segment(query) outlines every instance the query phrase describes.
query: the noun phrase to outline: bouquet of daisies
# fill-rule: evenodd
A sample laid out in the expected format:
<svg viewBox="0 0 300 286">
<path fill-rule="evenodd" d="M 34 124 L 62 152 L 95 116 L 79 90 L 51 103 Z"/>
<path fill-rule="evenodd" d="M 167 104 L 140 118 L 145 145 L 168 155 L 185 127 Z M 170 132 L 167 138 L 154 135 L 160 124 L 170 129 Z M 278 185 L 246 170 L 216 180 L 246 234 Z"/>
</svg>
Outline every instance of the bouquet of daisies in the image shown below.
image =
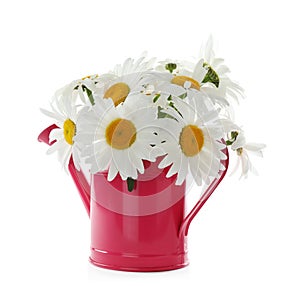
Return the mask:
<svg viewBox="0 0 300 286">
<path fill-rule="evenodd" d="M 144 161 L 153 162 L 160 158 L 159 168 L 169 168 L 166 177 L 176 176 L 176 184 L 181 186 L 190 172 L 197 185 L 208 184 L 219 175 L 219 171 L 225 169 L 221 162 L 227 158 L 223 151 L 228 145 L 238 159 L 236 169 L 241 165 L 241 176 L 247 177 L 250 171 L 256 172 L 249 159 L 249 153 L 255 153 L 261 156 L 265 144 L 247 143 L 243 130 L 232 121 L 232 105 L 243 97 L 243 89 L 228 77 L 229 71 L 223 59 L 215 57 L 211 39 L 209 39 L 199 58 L 192 62 L 171 60 L 159 61 L 147 59 L 145 53 L 137 60 L 129 58 L 122 65 L 118 65 L 109 73 L 89 76 L 73 81 L 57 91 L 51 101 L 51 111 L 42 109 L 43 113 L 55 120 L 57 127 L 50 133 L 50 139 L 53 143 L 47 153 L 57 152 L 60 161 L 65 168 L 72 158 L 77 169 L 81 168 L 82 162 L 87 165 L 92 174 L 104 171 L 108 172 L 107 181 L 112 181 L 118 174 L 124 180 L 136 180 L 145 170 Z"/>
</svg>

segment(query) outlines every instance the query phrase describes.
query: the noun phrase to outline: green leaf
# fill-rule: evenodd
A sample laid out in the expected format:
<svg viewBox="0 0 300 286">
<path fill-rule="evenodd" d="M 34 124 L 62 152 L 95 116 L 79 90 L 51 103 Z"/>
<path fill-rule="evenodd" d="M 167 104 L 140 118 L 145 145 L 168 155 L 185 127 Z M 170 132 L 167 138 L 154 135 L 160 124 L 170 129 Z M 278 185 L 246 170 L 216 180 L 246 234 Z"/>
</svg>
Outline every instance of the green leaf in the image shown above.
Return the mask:
<svg viewBox="0 0 300 286">
<path fill-rule="evenodd" d="M 202 83 L 206 83 L 209 82 L 213 84 L 218 88 L 220 82 L 219 77 L 218 75 L 208 63 L 204 63 L 203 66 L 203 67 L 207 69 L 207 72 L 202 82 Z"/>
<path fill-rule="evenodd" d="M 179 110 L 178 110 L 174 104 L 174 102 L 170 102 L 169 104 L 170 108 L 171 106 L 182 118 L 183 116 Z"/>
<path fill-rule="evenodd" d="M 135 184 L 136 180 L 130 177 L 128 177 L 127 180 L 127 187 L 129 192 L 132 192 L 135 186 Z"/>
<path fill-rule="evenodd" d="M 163 113 L 164 109 L 162 107 L 158 106 L 158 112 L 157 114 L 158 118 L 168 118 L 173 119 L 177 121 L 178 120 L 174 117 L 164 112 Z"/>
<path fill-rule="evenodd" d="M 158 100 L 161 95 L 161 94 L 158 93 L 158 95 L 157 93 L 153 99 L 153 103 L 154 103 Z"/>
<path fill-rule="evenodd" d="M 236 140 L 239 133 L 237 131 L 233 131 L 231 132 L 230 133 L 230 137 L 227 141 L 226 139 L 226 145 L 229 146 L 233 144 Z"/>
<path fill-rule="evenodd" d="M 178 96 L 179 98 L 184 99 L 187 97 L 187 93 L 184 93 Z"/>
<path fill-rule="evenodd" d="M 83 86 L 83 89 L 86 93 L 88 97 L 88 98 L 92 105 L 96 104 L 95 103 L 94 98 L 92 94 L 92 91 L 85 86 Z"/>
</svg>

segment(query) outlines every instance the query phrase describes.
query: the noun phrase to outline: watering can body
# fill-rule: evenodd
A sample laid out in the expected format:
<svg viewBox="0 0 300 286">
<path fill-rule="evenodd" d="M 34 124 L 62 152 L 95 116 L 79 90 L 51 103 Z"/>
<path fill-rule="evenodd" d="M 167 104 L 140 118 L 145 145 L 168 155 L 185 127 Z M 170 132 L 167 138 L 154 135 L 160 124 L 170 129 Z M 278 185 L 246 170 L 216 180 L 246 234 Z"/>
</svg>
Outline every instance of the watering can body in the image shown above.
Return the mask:
<svg viewBox="0 0 300 286">
<path fill-rule="evenodd" d="M 119 174 L 111 183 L 107 179 L 107 171 L 91 175 L 91 184 L 88 183 L 83 173 L 75 168 L 72 158 L 70 159 L 69 170 L 74 181 L 91 220 L 91 249 L 90 262 L 94 265 L 115 270 L 134 271 L 161 271 L 181 268 L 188 265 L 187 248 L 187 235 L 189 226 L 192 220 L 218 185 L 225 175 L 228 164 L 228 159 L 223 162 L 226 169 L 220 173 L 219 178 L 214 180 L 204 192 L 194 208 L 185 216 L 186 182 L 179 186 L 175 185 L 176 177 L 166 178 L 167 169 L 162 170 L 157 167 L 162 157 L 153 162 L 144 161 L 145 173 L 139 175 L 132 192 L 128 192 L 127 182 L 122 180 Z M 56 126 L 52 125 L 40 134 L 39 140 L 49 144 L 49 134 Z M 224 152 L 228 155 L 226 148 Z"/>
<path fill-rule="evenodd" d="M 99 173 L 92 176 L 91 201 L 91 253 L 90 260 L 94 265 L 121 270 L 134 271 L 155 271 L 179 268 L 187 265 L 187 250 L 185 246 L 185 236 L 179 236 L 179 229 L 184 219 L 185 207 L 185 183 L 176 187 L 174 178 L 166 179 L 165 172 L 157 168 L 158 162 L 150 163 L 144 174 L 139 176 L 132 192 L 128 193 L 127 184 L 119 176 L 111 182 L 107 182 L 107 173 Z"/>
</svg>

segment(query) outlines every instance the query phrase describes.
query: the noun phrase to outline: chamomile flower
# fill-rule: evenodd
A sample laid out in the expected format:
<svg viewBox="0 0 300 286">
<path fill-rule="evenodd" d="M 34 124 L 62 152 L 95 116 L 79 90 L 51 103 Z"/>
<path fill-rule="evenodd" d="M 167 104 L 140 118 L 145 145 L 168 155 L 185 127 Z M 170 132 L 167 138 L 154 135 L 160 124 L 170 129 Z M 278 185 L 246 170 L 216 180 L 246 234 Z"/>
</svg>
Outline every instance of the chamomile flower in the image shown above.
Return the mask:
<svg viewBox="0 0 300 286">
<path fill-rule="evenodd" d="M 252 164 L 249 158 L 249 154 L 252 154 L 263 158 L 263 154 L 262 150 L 267 146 L 265 144 L 257 143 L 247 143 L 243 132 L 236 133 L 235 140 L 232 144 L 231 147 L 232 150 L 236 151 L 238 158 L 236 165 L 232 173 L 236 172 L 241 164 L 242 170 L 240 178 L 244 177 L 245 178 L 249 177 L 248 176 L 249 172 L 251 172 L 257 175 L 258 174 L 256 170 Z"/>
<path fill-rule="evenodd" d="M 201 185 L 203 180 L 207 185 L 212 178 L 218 177 L 219 170 L 224 169 L 221 160 L 226 159 L 226 155 L 221 151 L 226 147 L 221 141 L 223 135 L 223 131 L 218 122 L 218 114 L 214 111 L 202 110 L 202 106 L 201 101 L 196 100 L 194 107 L 179 98 L 175 98 L 174 103 L 177 110 L 172 112 L 171 109 L 165 111 L 177 120 L 161 118 L 163 133 L 160 132 L 160 136 L 165 136 L 164 143 L 159 146 L 165 151 L 166 155 L 159 165 L 160 168 L 171 166 L 167 174 L 167 178 L 177 174 L 176 184 L 180 185 L 184 182 L 189 169 L 197 185 Z"/>
<path fill-rule="evenodd" d="M 95 97 L 95 104 L 91 110 L 82 111 L 78 126 L 78 132 L 75 138 L 75 142 L 81 142 L 86 145 L 83 155 L 87 157 L 86 161 L 91 167 L 91 173 L 101 172 L 108 169 L 108 181 L 113 180 L 119 172 L 123 180 L 130 178 L 137 179 L 138 173 L 144 173 L 144 169 L 143 160 L 154 161 L 157 156 L 161 154 L 158 149 L 152 146 L 154 141 L 153 128 L 156 118 L 156 109 L 147 105 L 148 101 L 142 100 L 146 95 L 136 94 L 136 96 L 130 96 L 124 103 L 120 104 L 116 107 L 111 99 L 107 99 L 99 97 Z"/>
<path fill-rule="evenodd" d="M 224 107 L 228 105 L 227 101 L 224 97 L 220 97 L 217 92 L 217 88 L 213 84 L 209 82 L 204 82 L 207 72 L 207 70 L 204 66 L 204 60 L 202 59 L 195 64 L 190 63 L 186 69 L 180 69 L 177 74 L 166 73 L 162 74 L 154 74 L 153 78 L 157 77 L 157 82 L 159 83 L 154 83 L 157 89 L 171 94 L 175 96 L 179 96 L 183 98 L 187 97 L 187 100 L 190 101 L 195 97 L 200 97 L 206 98 L 214 104 L 218 104 L 219 106 Z M 175 63 L 173 67 L 175 67 Z"/>
<path fill-rule="evenodd" d="M 57 151 L 58 159 L 66 171 L 72 154 L 75 166 L 79 171 L 80 167 L 80 146 L 74 143 L 74 137 L 76 133 L 77 109 L 75 105 L 70 101 L 56 100 L 51 103 L 51 111 L 40 109 L 44 114 L 54 119 L 56 124 L 59 128 L 52 130 L 50 134 L 50 142 L 55 141 L 48 150 L 46 154 L 51 154 Z"/>
<path fill-rule="evenodd" d="M 224 63 L 224 59 L 215 57 L 215 54 L 213 48 L 213 40 L 210 36 L 204 48 L 200 52 L 200 58 L 204 59 L 204 66 L 207 71 L 206 77 L 205 77 L 203 82 L 210 82 L 217 87 L 216 91 L 218 96 L 223 97 L 230 97 L 238 102 L 239 98 L 243 96 L 243 89 L 235 82 L 230 79 L 228 75 L 230 71 L 228 67 Z"/>
<path fill-rule="evenodd" d="M 93 103 L 93 96 L 92 94 L 96 92 L 98 90 L 97 86 L 98 80 L 98 75 L 90 75 L 92 76 L 87 76 L 83 78 L 75 80 L 68 84 L 63 87 L 56 92 L 53 98 L 53 101 L 57 100 L 60 101 L 67 102 L 69 101 L 75 104 L 77 103 L 91 106 Z M 78 99 L 79 97 L 80 101 L 78 103 Z"/>
<path fill-rule="evenodd" d="M 203 60 L 200 60 L 195 66 L 193 70 L 194 71 L 186 71 L 188 70 L 182 71 L 185 73 L 181 73 L 177 75 L 174 75 L 170 73 L 167 73 L 163 75 L 159 74 L 155 74 L 162 79 L 161 83 L 157 88 L 175 95 L 181 95 L 186 92 L 185 90 L 191 89 L 200 90 L 200 84 L 204 78 L 207 71 L 206 70 L 203 66 Z"/>
<path fill-rule="evenodd" d="M 145 92 L 146 88 L 146 81 L 142 73 L 151 69 L 153 64 L 153 59 L 146 61 L 145 59 L 145 55 L 144 55 L 135 61 L 130 58 L 126 60 L 122 65 L 117 65 L 111 73 L 105 74 L 100 76 L 100 82 L 101 86 L 100 93 L 102 93 L 104 98 L 111 98 L 116 106 L 121 103 L 124 102 L 129 93 L 140 93 Z"/>
<path fill-rule="evenodd" d="M 95 75 L 90 75 L 74 81 L 72 83 L 73 89 L 78 93 L 80 98 L 82 102 L 89 105 L 94 103 L 94 99 L 91 95 L 98 90 L 98 89 L 97 85 L 99 81 L 99 75 L 97 74 L 93 74 Z"/>
</svg>

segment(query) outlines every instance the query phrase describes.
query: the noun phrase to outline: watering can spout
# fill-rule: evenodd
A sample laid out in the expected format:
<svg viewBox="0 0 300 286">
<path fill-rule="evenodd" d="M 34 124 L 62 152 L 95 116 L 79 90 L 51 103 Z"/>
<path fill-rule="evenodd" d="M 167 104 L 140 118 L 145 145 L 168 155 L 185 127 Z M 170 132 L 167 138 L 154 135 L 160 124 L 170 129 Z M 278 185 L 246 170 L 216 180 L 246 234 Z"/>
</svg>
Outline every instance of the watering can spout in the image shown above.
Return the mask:
<svg viewBox="0 0 300 286">
<path fill-rule="evenodd" d="M 90 215 L 90 186 L 87 181 L 82 171 L 76 169 L 72 156 L 71 156 L 68 167 L 70 173 L 75 184 L 77 188 L 88 215 Z M 50 137 L 49 136 L 52 130 L 57 128 L 59 127 L 54 124 L 53 124 L 41 132 L 39 136 L 38 137 L 38 141 L 41 142 L 46 143 L 47 145 L 51 145 L 56 142 L 54 141 L 50 141 Z"/>
</svg>

